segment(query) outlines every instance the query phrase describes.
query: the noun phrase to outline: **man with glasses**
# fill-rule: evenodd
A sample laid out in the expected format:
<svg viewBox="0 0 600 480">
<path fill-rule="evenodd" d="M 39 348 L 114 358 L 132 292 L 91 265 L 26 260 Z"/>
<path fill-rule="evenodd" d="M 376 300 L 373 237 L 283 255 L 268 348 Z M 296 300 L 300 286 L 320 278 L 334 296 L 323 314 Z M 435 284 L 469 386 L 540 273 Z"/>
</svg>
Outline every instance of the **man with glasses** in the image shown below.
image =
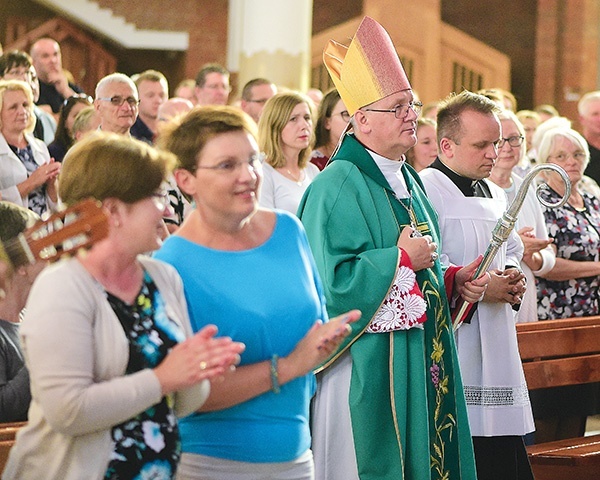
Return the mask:
<svg viewBox="0 0 600 480">
<path fill-rule="evenodd" d="M 241 100 L 241 109 L 246 113 L 251 116 L 256 123 L 258 123 L 266 102 L 277 93 L 277 89 L 275 85 L 267 79 L 261 78 L 257 78 L 247 82 L 242 91 Z"/>
<path fill-rule="evenodd" d="M 524 247 L 514 230 L 491 264 L 489 273 L 491 278 L 488 288 L 472 315 L 455 333 L 479 480 L 505 479 L 510 480 L 533 479 L 522 437 L 534 430 L 533 417 L 517 343 L 513 306 L 520 304 L 525 288 L 524 276 L 519 267 Z M 452 95 L 440 104 L 437 115 L 439 156 L 430 167 L 420 173 L 430 200 L 437 211 L 442 243 L 441 261 L 458 264 L 485 252 L 491 240 L 493 230 L 507 208 L 506 196 L 502 188 L 487 180 L 498 156 L 498 150 L 506 144 L 520 146 L 522 136 L 502 135 L 498 106 L 488 98 L 464 90 L 460 95 Z"/>
<path fill-rule="evenodd" d="M 126 135 L 130 135 L 130 130 L 137 118 L 138 114 L 139 99 L 137 89 L 133 81 L 127 76 L 121 73 L 113 73 L 101 79 L 96 86 L 94 106 L 100 119 L 99 130 Z"/>
<path fill-rule="evenodd" d="M 323 282 L 329 316 L 355 307 L 362 311 L 362 319 L 353 324 L 350 336 L 321 368 L 312 418 L 315 477 L 329 480 L 443 478 L 476 479 L 475 466 L 445 284 L 451 297 L 463 295 L 472 303 L 484 293 L 487 277 L 469 283 L 478 261 L 466 267 L 443 268 L 437 253 L 438 231 L 436 215 L 425 195 L 417 173 L 405 163 L 405 154 L 416 142 L 416 118 L 422 104 L 415 102 L 411 86 L 387 32 L 373 18 L 365 17 L 349 47 L 330 41 L 324 52 L 324 62 L 350 116 L 353 133 L 346 133 L 330 164 L 312 181 L 297 212 L 305 228 Z"/>
<path fill-rule="evenodd" d="M 196 83 L 195 92 L 197 100 L 197 105 L 227 105 L 229 94 L 231 90 L 229 83 L 229 72 L 221 65 L 214 63 L 203 65 L 196 77 Z"/>
</svg>

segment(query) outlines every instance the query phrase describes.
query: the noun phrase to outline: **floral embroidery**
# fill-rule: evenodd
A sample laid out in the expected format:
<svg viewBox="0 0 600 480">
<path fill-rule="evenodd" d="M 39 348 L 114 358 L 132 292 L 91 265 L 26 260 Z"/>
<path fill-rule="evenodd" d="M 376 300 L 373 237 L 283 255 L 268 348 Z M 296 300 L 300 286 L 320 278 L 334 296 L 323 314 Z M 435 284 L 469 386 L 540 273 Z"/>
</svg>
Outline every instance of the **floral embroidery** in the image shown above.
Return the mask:
<svg viewBox="0 0 600 480">
<path fill-rule="evenodd" d="M 426 311 L 427 305 L 423 297 L 416 281 L 416 275 L 412 269 L 401 264 L 397 271 L 393 284 L 390 290 L 366 331 L 369 333 L 382 333 L 400 330 L 407 330 L 423 323 L 426 319 Z"/>
</svg>

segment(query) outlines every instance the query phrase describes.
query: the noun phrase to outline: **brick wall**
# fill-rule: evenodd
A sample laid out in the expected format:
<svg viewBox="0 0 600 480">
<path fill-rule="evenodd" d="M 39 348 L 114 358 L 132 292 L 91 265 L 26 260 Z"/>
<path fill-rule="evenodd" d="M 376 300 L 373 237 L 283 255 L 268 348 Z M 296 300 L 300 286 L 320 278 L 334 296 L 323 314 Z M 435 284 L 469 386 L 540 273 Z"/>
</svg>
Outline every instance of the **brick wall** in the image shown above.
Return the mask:
<svg viewBox="0 0 600 480">
<path fill-rule="evenodd" d="M 536 21 L 537 10 L 536 2 L 531 0 L 513 0 L 506 2 L 471 0 L 441 0 L 442 20 L 508 55 L 511 60 L 511 89 L 517 98 L 520 109 L 533 107 L 533 92 L 535 61 Z"/>
</svg>

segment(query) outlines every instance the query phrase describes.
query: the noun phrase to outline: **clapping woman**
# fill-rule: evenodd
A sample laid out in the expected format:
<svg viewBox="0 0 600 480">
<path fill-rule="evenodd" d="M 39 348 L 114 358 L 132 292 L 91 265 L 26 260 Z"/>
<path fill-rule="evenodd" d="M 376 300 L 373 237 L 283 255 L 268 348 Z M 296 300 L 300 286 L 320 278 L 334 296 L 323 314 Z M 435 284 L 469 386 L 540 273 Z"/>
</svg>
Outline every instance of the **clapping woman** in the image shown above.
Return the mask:
<svg viewBox="0 0 600 480">
<path fill-rule="evenodd" d="M 55 162 L 51 159 L 47 148 L 43 142 L 33 137 L 32 133 L 35 123 L 35 117 L 33 113 L 33 98 L 31 89 L 28 84 L 18 80 L 0 81 L 0 194 L 2 199 L 30 209 L 40 215 L 52 208 L 57 201 L 56 181 L 60 168 L 60 163 Z"/>
<path fill-rule="evenodd" d="M 182 277 L 194 331 L 214 322 L 223 333 L 247 344 L 238 369 L 212 388 L 209 398 L 199 413 L 186 418 L 181 423 L 183 452 L 178 479 L 235 480 L 259 478 L 309 480 L 314 478 L 308 417 L 309 405 L 315 386 L 312 370 L 326 359 L 348 333 L 347 322 L 356 320 L 361 314 L 356 310 L 326 323 L 323 292 L 303 228 L 299 220 L 287 212 L 258 208 L 262 170 L 253 121 L 234 107 L 195 108 L 171 131 L 164 134 L 164 146 L 178 156 L 178 167 L 174 173 L 181 191 L 194 198 L 196 206 L 173 236 L 168 238 L 156 256 L 174 266 Z"/>
<path fill-rule="evenodd" d="M 140 142 L 119 135 L 95 133 L 74 146 L 65 157 L 60 183 L 61 197 L 68 206 L 91 196 L 101 202 L 108 217 L 110 232 L 87 252 L 49 267 L 39 276 L 31 291 L 21 331 L 27 366 L 30 372 L 32 398 L 28 425 L 19 433 L 4 473 L 3 479 L 95 479 L 174 478 L 180 455 L 180 441 L 176 415 L 186 415 L 199 408 L 208 395 L 209 379 L 220 377 L 236 362 L 243 346 L 226 338 L 215 339 L 216 327 L 209 325 L 192 337 L 181 280 L 172 267 L 142 255 L 161 246 L 158 230 L 168 199 L 160 189 L 172 157 Z"/>
</svg>

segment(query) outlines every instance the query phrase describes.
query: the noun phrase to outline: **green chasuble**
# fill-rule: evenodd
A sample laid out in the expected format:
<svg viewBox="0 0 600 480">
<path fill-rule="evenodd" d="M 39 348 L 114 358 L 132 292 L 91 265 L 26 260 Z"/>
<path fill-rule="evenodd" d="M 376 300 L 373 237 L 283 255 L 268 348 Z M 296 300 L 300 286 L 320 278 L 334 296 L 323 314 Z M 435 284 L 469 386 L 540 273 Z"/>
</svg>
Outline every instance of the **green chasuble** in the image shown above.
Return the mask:
<svg viewBox="0 0 600 480">
<path fill-rule="evenodd" d="M 298 213 L 305 227 L 326 294 L 328 313 L 332 317 L 354 308 L 361 309 L 363 316 L 359 322 L 352 324 L 352 333 L 322 368 L 327 368 L 348 348 L 353 359 L 349 401 L 359 475 L 361 480 L 402 479 L 418 480 L 441 479 L 476 479 L 473 451 L 442 269 L 438 260 L 433 268 L 417 272 L 417 281 L 427 303 L 427 319 L 423 327 L 385 333 L 364 333 L 392 286 L 399 263 L 399 250 L 396 246 L 400 229 L 411 224 L 408 212 L 395 197 L 389 184 L 365 148 L 351 135 L 347 135 L 332 163 L 315 178 L 302 199 Z M 405 164 L 402 170 L 408 189 L 412 194 L 412 207 L 418 221 L 418 229 L 423 235 L 428 234 L 440 245 L 436 215 L 425 195 L 418 174 Z"/>
</svg>

